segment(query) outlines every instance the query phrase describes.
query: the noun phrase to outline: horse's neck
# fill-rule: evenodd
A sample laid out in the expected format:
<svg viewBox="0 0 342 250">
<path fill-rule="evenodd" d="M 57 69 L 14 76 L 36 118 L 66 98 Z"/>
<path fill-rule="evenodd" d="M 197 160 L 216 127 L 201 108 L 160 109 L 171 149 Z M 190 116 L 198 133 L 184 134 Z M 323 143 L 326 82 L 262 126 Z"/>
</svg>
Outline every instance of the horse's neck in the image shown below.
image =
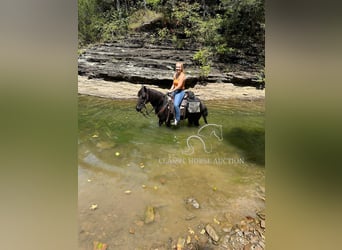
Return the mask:
<svg viewBox="0 0 342 250">
<path fill-rule="evenodd" d="M 154 92 L 150 91 L 149 96 L 150 102 L 151 104 L 154 108 L 156 110 L 162 105 L 164 100 L 163 95 L 157 92 Z"/>
</svg>

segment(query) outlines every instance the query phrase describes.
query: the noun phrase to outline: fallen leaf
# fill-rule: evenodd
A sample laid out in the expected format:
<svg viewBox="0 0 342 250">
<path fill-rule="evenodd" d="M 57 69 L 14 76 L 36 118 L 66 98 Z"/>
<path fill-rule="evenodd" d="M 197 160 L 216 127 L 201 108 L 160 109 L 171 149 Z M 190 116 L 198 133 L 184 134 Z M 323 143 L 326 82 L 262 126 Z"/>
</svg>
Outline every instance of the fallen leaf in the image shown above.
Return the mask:
<svg viewBox="0 0 342 250">
<path fill-rule="evenodd" d="M 91 210 L 96 210 L 98 207 L 98 205 L 96 204 L 92 204 L 90 207 Z"/>
<path fill-rule="evenodd" d="M 94 241 L 93 244 L 94 248 L 92 249 L 97 250 L 106 250 L 108 245 L 107 244 L 96 241 Z"/>
</svg>

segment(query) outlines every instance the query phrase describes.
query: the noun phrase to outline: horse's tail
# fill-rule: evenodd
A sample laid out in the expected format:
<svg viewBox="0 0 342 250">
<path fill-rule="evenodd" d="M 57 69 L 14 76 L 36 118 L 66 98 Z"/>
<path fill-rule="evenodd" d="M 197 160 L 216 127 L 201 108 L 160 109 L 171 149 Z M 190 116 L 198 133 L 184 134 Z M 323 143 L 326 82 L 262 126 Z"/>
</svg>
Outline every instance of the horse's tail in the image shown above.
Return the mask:
<svg viewBox="0 0 342 250">
<path fill-rule="evenodd" d="M 208 110 L 204 103 L 201 101 L 201 113 L 204 120 L 207 125 L 208 123 L 206 118 L 208 115 Z"/>
</svg>

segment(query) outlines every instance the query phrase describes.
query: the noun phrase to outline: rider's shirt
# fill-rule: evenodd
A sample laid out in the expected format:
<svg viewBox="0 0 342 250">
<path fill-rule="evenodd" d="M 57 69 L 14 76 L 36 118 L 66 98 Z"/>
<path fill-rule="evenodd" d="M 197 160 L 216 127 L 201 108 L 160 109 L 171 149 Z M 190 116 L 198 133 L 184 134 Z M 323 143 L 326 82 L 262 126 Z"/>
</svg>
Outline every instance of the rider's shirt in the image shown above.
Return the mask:
<svg viewBox="0 0 342 250">
<path fill-rule="evenodd" d="M 182 74 L 183 73 L 179 74 L 178 78 L 175 78 L 174 76 L 173 84 L 175 88 L 177 87 L 179 83 L 179 79 L 181 78 Z M 181 89 L 185 90 L 183 89 L 185 89 L 184 82 L 183 80 L 183 83 L 181 87 Z"/>
</svg>

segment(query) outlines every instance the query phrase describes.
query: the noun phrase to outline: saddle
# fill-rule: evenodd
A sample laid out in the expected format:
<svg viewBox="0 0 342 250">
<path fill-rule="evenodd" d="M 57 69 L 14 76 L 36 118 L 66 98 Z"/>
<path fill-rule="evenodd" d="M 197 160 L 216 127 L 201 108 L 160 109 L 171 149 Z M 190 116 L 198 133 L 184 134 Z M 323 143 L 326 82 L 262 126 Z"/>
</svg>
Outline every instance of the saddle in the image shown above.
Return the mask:
<svg viewBox="0 0 342 250">
<path fill-rule="evenodd" d="M 185 117 L 186 109 L 188 113 L 200 113 L 200 101 L 195 95 L 193 92 L 188 90 L 189 91 L 186 91 L 183 99 L 180 106 L 181 114 L 181 116 Z"/>
<path fill-rule="evenodd" d="M 200 100 L 195 95 L 192 91 L 188 90 L 189 91 L 185 91 L 185 94 L 180 105 L 180 111 L 181 119 L 184 119 L 186 116 L 186 112 L 191 113 L 200 113 Z M 168 102 L 169 112 L 173 114 L 174 114 L 173 98 L 170 96 L 168 96 Z"/>
</svg>

